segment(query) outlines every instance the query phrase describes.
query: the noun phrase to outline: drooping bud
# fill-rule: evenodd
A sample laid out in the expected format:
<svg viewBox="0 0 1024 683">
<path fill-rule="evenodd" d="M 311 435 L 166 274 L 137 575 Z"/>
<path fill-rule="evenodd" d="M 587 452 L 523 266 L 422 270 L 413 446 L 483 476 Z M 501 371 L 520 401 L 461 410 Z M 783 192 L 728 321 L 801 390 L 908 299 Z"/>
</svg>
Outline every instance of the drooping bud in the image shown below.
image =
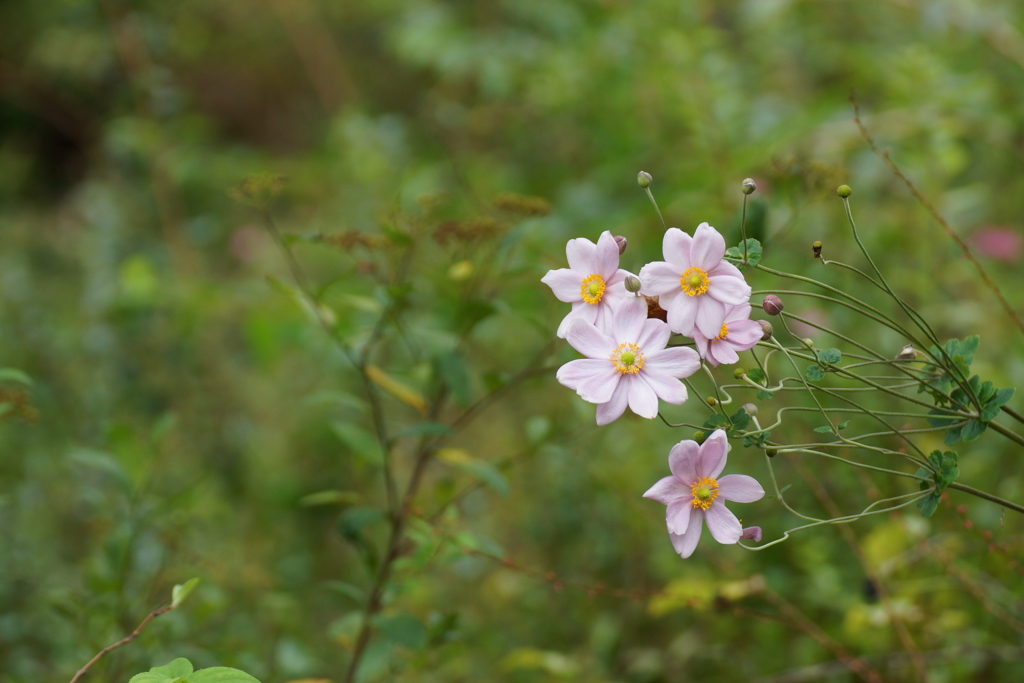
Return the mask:
<svg viewBox="0 0 1024 683">
<path fill-rule="evenodd" d="M 627 275 L 624 281 L 624 286 L 627 291 L 636 295 L 641 290 L 642 284 L 639 278 L 633 275 Z"/>
<path fill-rule="evenodd" d="M 699 444 L 703 444 L 707 437 L 704 431 L 695 431 L 692 438 Z"/>
<path fill-rule="evenodd" d="M 759 543 L 762 539 L 762 529 L 758 526 L 753 526 L 751 527 L 743 528 L 741 534 L 740 538 L 745 539 L 752 540 Z"/>
<path fill-rule="evenodd" d="M 778 453 L 777 449 L 771 448 L 765 449 L 765 451 L 766 457 L 773 458 L 778 454 Z"/>
<path fill-rule="evenodd" d="M 738 367 L 734 369 L 733 375 L 735 379 L 742 379 L 746 372 L 742 367 Z"/>
<path fill-rule="evenodd" d="M 763 320 L 758 320 L 763 332 L 762 333 L 761 341 L 767 341 L 772 338 L 773 332 L 773 327 L 770 322 Z"/>
<path fill-rule="evenodd" d="M 814 258 L 821 258 L 821 252 L 823 244 L 820 240 L 812 242 L 812 246 L 813 254 Z"/>
<path fill-rule="evenodd" d="M 741 190 L 744 195 L 749 195 L 756 191 L 756 184 L 752 178 L 747 178 L 742 181 L 741 186 Z"/>
<path fill-rule="evenodd" d="M 614 239 L 618 247 L 619 254 L 622 255 L 626 249 L 628 241 L 626 237 L 622 236 L 615 236 Z"/>
<path fill-rule="evenodd" d="M 653 179 L 651 175 L 646 172 L 642 171 L 638 173 L 637 179 L 638 185 L 642 188 L 648 188 L 651 184 Z"/>
<path fill-rule="evenodd" d="M 809 348 L 813 348 L 814 347 L 814 343 L 813 339 L 809 338 L 805 338 L 801 339 L 802 343 Z"/>
<path fill-rule="evenodd" d="M 783 310 L 784 306 L 783 302 L 777 295 L 768 295 L 764 297 L 762 304 L 762 308 L 767 315 L 778 315 Z"/>
<path fill-rule="evenodd" d="M 717 405 L 718 401 L 716 397 L 712 396 L 705 398 L 706 403 L 712 407 Z"/>
<path fill-rule="evenodd" d="M 852 190 L 849 186 L 844 184 L 839 186 L 836 191 L 837 195 L 842 198 L 848 198 L 852 194 Z"/>
<path fill-rule="evenodd" d="M 917 352 L 913 345 L 914 344 L 907 344 L 896 354 L 895 359 L 898 360 L 914 360 L 917 356 Z"/>
<path fill-rule="evenodd" d="M 745 403 L 742 407 L 747 414 L 752 417 L 756 417 L 758 413 L 758 408 L 755 404 L 751 403 Z"/>
</svg>

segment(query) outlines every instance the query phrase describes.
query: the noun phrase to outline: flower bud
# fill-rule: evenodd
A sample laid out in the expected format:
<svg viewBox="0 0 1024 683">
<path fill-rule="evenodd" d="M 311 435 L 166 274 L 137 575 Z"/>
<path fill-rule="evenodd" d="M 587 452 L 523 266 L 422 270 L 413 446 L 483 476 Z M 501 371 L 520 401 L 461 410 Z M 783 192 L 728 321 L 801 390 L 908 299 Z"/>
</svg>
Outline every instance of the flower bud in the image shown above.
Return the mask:
<svg viewBox="0 0 1024 683">
<path fill-rule="evenodd" d="M 626 237 L 622 236 L 615 236 L 614 239 L 618 247 L 619 254 L 622 255 L 626 249 L 628 241 Z"/>
<path fill-rule="evenodd" d="M 742 379 L 746 373 L 745 369 L 741 368 L 742 367 L 738 367 L 734 369 L 733 375 L 735 379 Z"/>
<path fill-rule="evenodd" d="M 896 354 L 895 359 L 898 360 L 914 360 L 917 356 L 917 352 L 912 344 L 907 344 Z"/>
<path fill-rule="evenodd" d="M 742 181 L 741 186 L 741 190 L 744 195 L 749 195 L 756 191 L 756 184 L 753 179 L 747 178 Z"/>
<path fill-rule="evenodd" d="M 763 330 L 762 334 L 761 341 L 767 341 L 772 338 L 773 332 L 773 327 L 770 322 L 763 320 L 757 320 Z"/>
<path fill-rule="evenodd" d="M 718 401 L 716 397 L 712 396 L 705 398 L 706 403 L 712 407 L 717 405 Z"/>
<path fill-rule="evenodd" d="M 767 448 L 769 449 L 765 449 L 765 454 L 770 458 L 774 458 L 777 454 L 778 453 L 777 449 L 771 448 Z"/>
<path fill-rule="evenodd" d="M 633 275 L 627 275 L 624 281 L 624 287 L 628 292 L 636 294 L 641 290 L 642 284 L 639 278 Z"/>
<path fill-rule="evenodd" d="M 809 338 L 805 338 L 801 339 L 801 341 L 805 346 L 809 348 L 813 348 L 814 347 L 814 343 L 813 339 Z"/>
<path fill-rule="evenodd" d="M 837 195 L 842 198 L 848 198 L 852 194 L 852 190 L 849 186 L 844 184 L 839 186 L 836 191 Z"/>
<path fill-rule="evenodd" d="M 751 403 L 745 403 L 742 407 L 747 414 L 752 417 L 756 417 L 758 413 L 758 408 L 755 404 Z"/>
<path fill-rule="evenodd" d="M 652 176 L 646 172 L 642 171 L 638 173 L 637 179 L 638 185 L 642 188 L 648 188 L 652 182 Z"/>
<path fill-rule="evenodd" d="M 704 431 L 695 431 L 692 438 L 699 444 L 703 444 L 707 437 Z"/>
<path fill-rule="evenodd" d="M 821 252 L 823 243 L 819 240 L 812 243 L 812 249 L 814 258 L 821 258 Z"/>
<path fill-rule="evenodd" d="M 769 315 L 778 315 L 783 310 L 784 305 L 781 299 L 775 295 L 768 295 L 764 297 L 762 304 L 762 309 Z"/>
<path fill-rule="evenodd" d="M 762 539 L 762 529 L 758 526 L 753 526 L 751 527 L 743 528 L 741 534 L 740 538 L 752 540 L 759 543 Z"/>
</svg>

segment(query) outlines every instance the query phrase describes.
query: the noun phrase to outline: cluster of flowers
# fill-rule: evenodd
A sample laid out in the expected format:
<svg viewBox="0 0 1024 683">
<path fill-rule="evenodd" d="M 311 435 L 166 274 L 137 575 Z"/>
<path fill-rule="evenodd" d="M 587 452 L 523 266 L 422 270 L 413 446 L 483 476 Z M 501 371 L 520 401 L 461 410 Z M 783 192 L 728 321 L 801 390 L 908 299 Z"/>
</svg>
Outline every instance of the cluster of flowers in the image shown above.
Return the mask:
<svg viewBox="0 0 1024 683">
<path fill-rule="evenodd" d="M 557 334 L 585 357 L 563 365 L 557 372 L 557 380 L 597 406 L 596 423 L 603 426 L 621 417 L 627 406 L 636 414 L 652 420 L 659 412 L 659 399 L 676 406 L 687 400 L 687 390 L 680 380 L 698 371 L 702 359 L 713 366 L 737 363 L 738 353 L 752 348 L 763 336 L 761 324 L 750 319 L 750 289 L 738 268 L 724 260 L 726 246 L 723 236 L 705 222 L 691 236 L 676 228 L 668 229 L 663 240 L 663 260 L 642 267 L 638 277 L 618 267 L 627 240 L 604 231 L 596 244 L 585 238 L 570 239 L 566 249 L 569 268 L 550 270 L 542 279 L 560 301 L 573 304 L 571 312 L 561 321 Z M 725 464 L 728 445 L 725 433 L 719 429 L 702 443 L 681 440 L 668 455 L 672 476 L 662 479 L 644 495 L 667 505 L 666 519 L 672 544 L 680 555 L 688 558 L 697 544 L 704 520 L 716 541 L 732 545 L 742 538 L 761 539 L 759 527 L 744 528 L 718 498 L 748 503 L 763 497 L 764 491 L 752 477 L 732 474 L 717 480 Z M 686 346 L 666 347 L 673 332 L 692 338 L 696 351 Z M 666 321 L 649 316 L 651 309 L 663 311 Z"/>
</svg>

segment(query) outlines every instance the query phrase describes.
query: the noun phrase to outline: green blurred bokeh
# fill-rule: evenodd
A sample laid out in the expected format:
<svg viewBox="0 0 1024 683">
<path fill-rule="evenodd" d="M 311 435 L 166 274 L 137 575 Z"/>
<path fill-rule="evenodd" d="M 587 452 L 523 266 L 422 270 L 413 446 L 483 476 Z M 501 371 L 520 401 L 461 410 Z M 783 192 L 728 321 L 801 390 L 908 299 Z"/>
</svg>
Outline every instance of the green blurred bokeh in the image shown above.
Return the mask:
<svg viewBox="0 0 1024 683">
<path fill-rule="evenodd" d="M 383 502 L 379 471 L 357 455 L 349 427 L 366 423 L 366 407 L 355 370 L 283 286 L 292 276 L 254 211 L 229 192 L 252 173 L 286 177 L 271 211 L 283 232 L 296 235 L 410 234 L 417 241 L 403 330 L 424 357 L 385 350 L 378 362 L 404 384 L 422 390 L 452 353 L 468 377 L 443 419 L 534 362 L 550 366 L 502 395 L 448 444 L 502 470 L 508 493 L 480 486 L 449 507 L 443 523 L 462 540 L 418 565 L 410 559 L 392 586 L 362 677 L 401 681 L 751 681 L 856 680 L 828 640 L 897 680 L 915 680 L 909 651 L 920 650 L 933 681 L 1022 681 L 1021 520 L 991 504 L 957 495 L 929 521 L 909 512 L 806 533 L 760 554 L 717 545 L 706 535 L 693 558 L 680 560 L 666 539 L 662 507 L 639 496 L 666 471 L 667 449 L 690 432 L 628 416 L 603 429 L 593 425 L 593 408 L 556 383 L 553 367 L 576 356 L 553 336 L 565 309 L 538 280 L 563 265 L 565 240 L 610 231 L 630 238 L 622 266 L 634 271 L 660 255 L 662 229 L 634 177 L 648 170 L 667 223 L 689 230 L 706 220 L 737 242 L 742 178 L 756 178 L 749 230 L 765 244 L 765 263 L 855 290 L 863 285 L 812 260 L 809 242 L 823 239 L 826 254 L 860 264 L 834 188 L 849 182 L 861 232 L 890 281 L 946 336 L 982 335 L 975 371 L 1002 387 L 1024 384 L 1023 338 L 952 242 L 866 143 L 853 122 L 852 91 L 872 134 L 978 255 L 1015 310 L 1024 310 L 1020 252 L 1024 146 L 1024 8 L 1011 0 L 862 2 L 534 0 L 482 1 L 7 0 L 0 9 L 0 363 L 29 373 L 34 413 L 0 421 L 0 683 L 68 680 L 94 653 L 127 634 L 186 578 L 202 578 L 192 599 L 95 667 L 89 679 L 117 681 L 175 658 L 242 668 L 268 683 L 305 678 L 341 680 L 369 575 L 359 548 L 344 538 L 346 498 L 320 506 L 303 497 L 322 491 L 354 491 L 361 510 Z M 335 280 L 330 300 L 342 327 L 358 337 L 380 312 L 389 290 L 374 278 L 395 264 L 371 248 L 304 241 L 294 248 L 318 287 Z M 847 512 L 907 485 L 809 461 L 778 464 L 795 503 L 824 515 L 816 486 Z M 1021 501 L 1020 451 L 996 434 L 960 450 L 964 482 Z M 794 297 L 786 306 L 894 354 L 903 343 L 836 311 Z M 444 462 L 432 464 L 419 504 L 429 513 L 476 480 Z M 436 229 L 446 221 L 508 230 L 483 248 L 438 243 Z M 736 510 L 772 539 L 798 522 L 767 498 Z M 493 206 L 506 192 L 545 199 L 551 213 L 508 220 Z M 736 584 L 757 576 L 815 627 L 798 629 L 777 604 Z M 765 479 L 761 453 L 736 447 L 729 468 Z M 415 410 L 390 398 L 384 409 L 397 426 L 417 422 Z M 456 552 L 460 542 L 514 560 L 515 568 Z M 589 594 L 572 582 L 627 589 L 636 599 Z M 707 417 L 690 402 L 665 414 L 697 423 Z M 756 290 L 782 286 L 759 272 L 749 277 Z M 382 543 L 383 524 L 368 521 L 368 542 Z M 408 451 L 397 450 L 396 470 L 408 477 Z M 979 236 L 995 233 L 1005 241 L 995 252 Z M 885 586 L 881 596 L 856 553 Z"/>
</svg>

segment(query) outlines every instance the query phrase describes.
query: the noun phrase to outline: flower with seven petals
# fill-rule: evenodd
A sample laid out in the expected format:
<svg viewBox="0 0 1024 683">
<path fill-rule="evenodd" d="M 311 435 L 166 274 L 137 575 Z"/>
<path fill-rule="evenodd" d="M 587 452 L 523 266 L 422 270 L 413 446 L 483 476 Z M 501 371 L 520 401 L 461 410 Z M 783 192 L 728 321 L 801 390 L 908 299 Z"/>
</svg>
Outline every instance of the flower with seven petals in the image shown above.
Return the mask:
<svg viewBox="0 0 1024 683">
<path fill-rule="evenodd" d="M 753 502 L 763 497 L 765 492 L 759 483 L 750 476 L 735 474 L 719 477 L 726 463 L 728 446 L 725 431 L 717 430 L 700 445 L 694 440 L 682 440 L 670 450 L 668 461 L 672 475 L 661 479 L 645 493 L 644 497 L 667 505 L 666 518 L 670 539 L 677 553 L 685 559 L 692 554 L 700 537 L 704 521 L 715 540 L 723 544 L 736 544 L 747 530 L 752 539 L 760 536 L 760 527 L 744 530 L 735 515 L 725 507 L 723 501 Z"/>
<path fill-rule="evenodd" d="M 548 271 L 541 281 L 549 286 L 558 299 L 572 304 L 572 310 L 562 321 L 556 334 L 560 338 L 566 338 L 569 324 L 577 317 L 595 325 L 604 333 L 610 333 L 612 312 L 627 298 L 632 298 L 623 286 L 624 278 L 631 273 L 619 268 L 619 246 L 609 231 L 604 231 L 596 244 L 585 238 L 569 239 L 566 249 L 569 268 Z"/>
<path fill-rule="evenodd" d="M 671 334 L 668 325 L 658 319 L 647 319 L 647 304 L 643 298 L 629 297 L 613 314 L 610 331 L 605 333 L 583 318 L 574 319 L 568 327 L 567 342 L 587 358 L 571 361 L 560 368 L 556 376 L 560 383 L 575 390 L 586 401 L 597 404 L 597 425 L 606 425 L 621 416 L 627 406 L 641 417 L 654 418 L 658 413 L 658 400 L 679 405 L 687 399 L 687 390 L 677 379 L 690 376 L 700 368 L 700 361 L 696 352 L 686 347 L 665 348 Z"/>
<path fill-rule="evenodd" d="M 673 331 L 690 337 L 696 329 L 709 340 L 719 336 L 726 314 L 726 307 L 747 303 L 751 294 L 751 287 L 747 285 L 739 269 L 723 260 L 726 248 L 724 238 L 712 227 L 702 222 L 691 237 L 677 228 L 669 228 L 663 239 L 663 253 L 665 261 L 652 262 L 642 268 L 640 275 L 645 296 L 659 296 L 659 305 L 668 312 L 668 324 Z"/>
<path fill-rule="evenodd" d="M 756 345 L 762 338 L 764 331 L 760 323 L 750 319 L 751 306 L 745 303 L 737 306 L 728 307 L 719 335 L 714 338 L 705 337 L 699 330 L 694 329 L 692 334 L 698 353 L 715 368 L 720 364 L 732 365 L 739 361 L 738 352 L 746 351 Z"/>
</svg>

